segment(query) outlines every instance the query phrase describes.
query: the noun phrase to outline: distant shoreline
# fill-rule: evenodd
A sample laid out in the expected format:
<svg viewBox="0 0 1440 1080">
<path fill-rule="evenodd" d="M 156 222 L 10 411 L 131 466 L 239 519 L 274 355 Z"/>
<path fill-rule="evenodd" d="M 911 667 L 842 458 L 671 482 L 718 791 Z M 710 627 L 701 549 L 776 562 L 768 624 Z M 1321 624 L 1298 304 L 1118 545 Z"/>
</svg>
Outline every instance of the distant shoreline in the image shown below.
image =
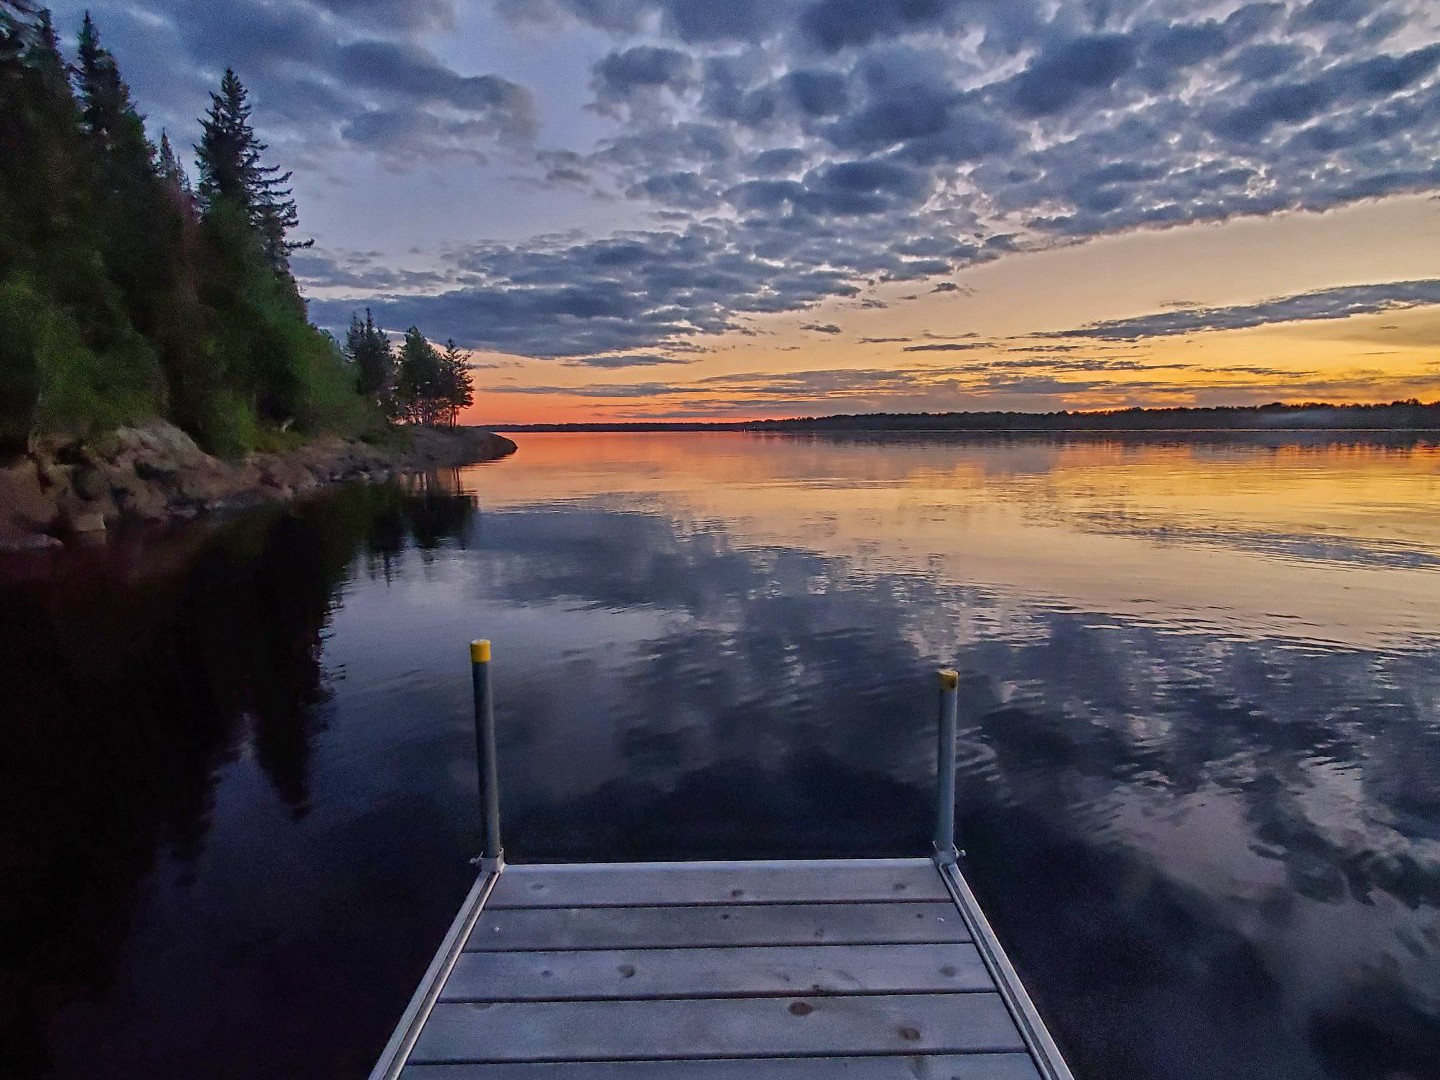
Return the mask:
<svg viewBox="0 0 1440 1080">
<path fill-rule="evenodd" d="M 754 421 L 709 422 L 695 421 L 647 421 L 604 423 L 536 424 L 491 424 L 490 431 L 517 433 L 575 432 L 612 433 L 639 432 L 728 432 L 923 434 L 973 434 L 977 435 L 1107 433 L 1358 432 L 1411 433 L 1440 432 L 1440 402 L 1425 404 L 1411 401 L 1384 404 L 1346 405 L 1311 403 L 1296 405 L 1274 404 L 1250 407 L 1129 409 L 1089 412 L 1016 413 L 1012 412 L 895 413 L 855 414 Z"/>
</svg>

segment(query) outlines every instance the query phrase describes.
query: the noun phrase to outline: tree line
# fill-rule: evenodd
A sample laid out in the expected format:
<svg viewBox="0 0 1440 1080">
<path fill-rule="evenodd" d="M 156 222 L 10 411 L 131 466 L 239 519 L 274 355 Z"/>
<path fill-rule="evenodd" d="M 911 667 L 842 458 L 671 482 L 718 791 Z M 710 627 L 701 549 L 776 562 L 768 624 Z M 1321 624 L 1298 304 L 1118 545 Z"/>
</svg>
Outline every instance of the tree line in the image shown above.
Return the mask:
<svg viewBox="0 0 1440 1080">
<path fill-rule="evenodd" d="M 254 132 L 247 89 L 228 69 L 200 122 L 193 184 L 167 133 L 152 141 L 115 59 L 88 13 L 80 28 L 73 63 L 63 55 L 49 11 L 28 0 L 0 0 L 0 327 L 0 449 L 26 446 L 39 433 L 87 435 L 153 416 L 169 417 L 211 451 L 232 456 L 280 439 L 279 431 L 378 434 L 390 420 L 449 424 L 474 397 L 464 356 L 453 343 L 442 353 L 412 327 L 398 353 L 369 317 L 352 325 L 344 346 L 311 323 L 290 263 L 298 215 L 287 173 L 266 160 L 267 146 Z"/>
<path fill-rule="evenodd" d="M 433 346 L 416 327 L 409 328 L 397 352 L 388 336 L 376 327 L 368 308 L 364 320 L 353 314 L 344 349 L 356 368 L 358 389 L 389 418 L 412 423 L 455 426 L 459 412 L 473 402 L 473 381 L 465 355 L 451 338 L 442 351 Z"/>
<path fill-rule="evenodd" d="M 793 431 L 949 431 L 990 432 L 1027 431 L 1306 430 L 1345 429 L 1440 430 L 1440 402 L 1425 404 L 1414 398 L 1385 404 L 1273 403 L 1257 406 L 1178 407 L 1130 408 L 1111 410 L 1034 413 L 1003 411 L 850 414 L 748 422 L 738 426 L 748 430 Z"/>
</svg>

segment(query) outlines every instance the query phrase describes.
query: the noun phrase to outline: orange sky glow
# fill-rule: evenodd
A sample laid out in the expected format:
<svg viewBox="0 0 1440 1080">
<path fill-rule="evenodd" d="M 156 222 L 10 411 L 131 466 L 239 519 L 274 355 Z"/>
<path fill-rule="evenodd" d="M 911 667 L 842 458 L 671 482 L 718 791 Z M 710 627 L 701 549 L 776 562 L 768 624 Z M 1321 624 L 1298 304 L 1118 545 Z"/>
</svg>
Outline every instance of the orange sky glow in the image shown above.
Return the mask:
<svg viewBox="0 0 1440 1080">
<path fill-rule="evenodd" d="M 477 402 L 462 419 L 477 424 L 753 419 L 852 412 L 897 411 L 1102 409 L 1133 406 L 1258 404 L 1273 401 L 1387 401 L 1408 398 L 1440 400 L 1440 307 L 1416 305 L 1339 318 L 1276 321 L 1239 329 L 1212 329 L 1116 341 L 1064 334 L 1090 324 L 1189 308 L 1224 308 L 1326 289 L 1440 277 L 1440 199 L 1409 196 L 1361 204 L 1323 214 L 1299 213 L 1112 236 L 1067 247 L 1010 255 L 935 281 L 874 285 L 853 299 L 827 301 L 805 312 L 749 318 L 744 332 L 695 339 L 693 352 L 672 353 L 673 363 L 612 371 L 494 353 L 475 353 Z"/>
</svg>

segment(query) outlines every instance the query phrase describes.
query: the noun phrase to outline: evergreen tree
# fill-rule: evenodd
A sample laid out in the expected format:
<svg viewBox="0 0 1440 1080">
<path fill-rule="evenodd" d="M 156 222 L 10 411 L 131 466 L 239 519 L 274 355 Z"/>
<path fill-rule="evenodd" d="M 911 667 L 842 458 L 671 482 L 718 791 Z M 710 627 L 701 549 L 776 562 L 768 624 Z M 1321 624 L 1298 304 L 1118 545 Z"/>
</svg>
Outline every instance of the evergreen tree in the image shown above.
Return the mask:
<svg viewBox="0 0 1440 1080">
<path fill-rule="evenodd" d="M 375 326 L 371 312 L 367 307 L 364 322 L 354 313 L 347 335 L 345 349 L 346 356 L 354 366 L 358 391 L 376 401 L 387 414 L 393 410 L 392 398 L 396 374 L 396 363 L 393 349 L 387 336 Z"/>
<path fill-rule="evenodd" d="M 283 176 L 259 160 L 265 147 L 254 139 L 244 89 L 231 72 L 213 104 L 202 140 L 203 213 L 167 136 L 153 146 L 114 57 L 102 44 L 95 22 L 87 17 L 81 27 L 73 80 L 48 13 L 29 0 L 0 0 L 0 327 L 0 451 L 23 448 L 36 433 L 67 432 L 82 436 L 155 414 L 171 416 L 214 452 L 241 453 L 265 438 L 264 427 L 358 432 L 381 420 L 373 402 L 356 393 L 355 378 L 334 340 L 307 322 L 303 302 L 285 263 L 296 210 Z"/>
<path fill-rule="evenodd" d="M 446 420 L 452 427 L 457 423 L 459 412 L 473 404 L 474 396 L 473 380 L 468 359 L 453 339 L 448 339 L 442 358 L 443 365 L 442 394 L 447 411 Z"/>
<path fill-rule="evenodd" d="M 437 418 L 437 402 L 441 395 L 444 363 L 441 355 L 415 326 L 407 330 L 399 355 L 396 394 L 402 416 L 411 423 L 433 424 Z"/>
<path fill-rule="evenodd" d="M 202 140 L 196 147 L 200 179 L 198 191 L 202 205 L 208 211 L 225 201 L 245 215 L 271 268 L 279 274 L 289 275 L 289 253 L 294 250 L 311 244 L 288 241 L 288 232 L 298 224 L 298 211 L 290 189 L 285 186 L 293 175 L 276 166 L 262 164 L 260 159 L 269 146 L 258 139 L 250 122 L 251 109 L 248 92 L 232 69 L 227 68 L 218 93 L 211 92 L 211 105 L 203 122 Z"/>
<path fill-rule="evenodd" d="M 192 201 L 193 189 L 188 175 L 183 165 L 175 154 L 167 133 L 162 128 L 161 141 L 159 151 L 159 172 L 173 196 L 184 196 L 186 204 Z"/>
<path fill-rule="evenodd" d="M 23 54 L 26 34 L 28 29 L 26 19 L 33 14 L 33 8 L 24 0 L 0 0 L 0 65 L 16 62 Z"/>
<path fill-rule="evenodd" d="M 77 78 L 83 130 L 88 137 L 91 178 L 102 234 L 101 250 L 110 276 L 120 288 L 133 327 L 158 347 L 170 367 L 183 362 L 183 354 L 191 347 L 189 341 L 175 339 L 184 329 L 175 325 L 174 292 L 185 261 L 182 251 L 184 220 L 181 208 L 169 192 L 153 147 L 113 55 L 101 45 L 96 27 L 87 12 L 79 36 Z"/>
<path fill-rule="evenodd" d="M 105 230 L 91 171 L 91 161 L 78 108 L 48 12 L 11 1 L 3 7 L 0 83 L 4 90 L 0 114 L 0 321 L 8 330 L 0 346 L 0 428 L 0 439 L 12 446 L 37 430 L 82 430 L 117 422 L 158 409 L 162 383 L 151 349 L 129 322 L 121 292 L 108 274 L 103 255 Z"/>
</svg>

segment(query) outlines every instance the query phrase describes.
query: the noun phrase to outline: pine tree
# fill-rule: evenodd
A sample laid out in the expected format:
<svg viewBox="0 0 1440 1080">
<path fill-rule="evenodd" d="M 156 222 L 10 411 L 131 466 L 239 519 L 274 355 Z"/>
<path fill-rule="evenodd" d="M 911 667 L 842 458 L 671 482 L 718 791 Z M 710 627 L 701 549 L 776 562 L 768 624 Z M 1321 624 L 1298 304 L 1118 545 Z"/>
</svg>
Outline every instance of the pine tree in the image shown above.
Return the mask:
<svg viewBox="0 0 1440 1080">
<path fill-rule="evenodd" d="M 289 253 L 313 242 L 289 242 L 287 233 L 298 225 L 298 213 L 291 189 L 285 187 L 292 175 L 276 166 L 262 164 L 260 159 L 269 146 L 258 138 L 250 122 L 251 109 L 248 92 L 232 69 L 227 68 L 218 93 L 211 92 L 211 106 L 204 117 L 201 143 L 196 146 L 200 176 L 198 192 L 203 207 L 208 211 L 225 201 L 243 213 L 258 238 L 267 262 L 277 273 L 289 275 Z"/>
<path fill-rule="evenodd" d="M 406 333 L 399 355 L 396 394 L 402 415 L 411 423 L 434 424 L 438 416 L 437 402 L 441 394 L 443 358 L 417 327 L 412 326 Z"/>
<path fill-rule="evenodd" d="M 468 359 L 453 339 L 448 339 L 442 358 L 443 365 L 442 394 L 446 410 L 446 420 L 451 427 L 457 423 L 459 412 L 470 406 L 474 400 L 473 380 Z"/>
<path fill-rule="evenodd" d="M 307 322 L 303 301 L 285 263 L 296 212 L 284 176 L 259 161 L 265 146 L 254 139 L 243 87 L 231 72 L 215 100 L 202 142 L 203 213 L 167 136 L 153 146 L 114 56 L 103 46 L 94 20 L 84 19 L 73 71 L 62 56 L 50 15 L 30 0 L 0 0 L 0 327 L 0 450 L 14 451 L 43 431 L 83 436 L 158 413 L 171 416 L 213 452 L 240 453 L 257 445 L 264 423 L 306 431 L 363 431 L 380 419 L 373 403 L 355 392 L 355 378 L 334 341 Z M 384 349 L 389 344 L 371 322 L 371 333 Z"/>
<path fill-rule="evenodd" d="M 0 323 L 8 329 L 0 348 L 5 441 L 12 441 L 21 430 L 68 430 L 80 433 L 155 411 L 163 383 L 151 348 L 131 324 L 124 299 L 106 264 L 107 226 L 96 184 L 90 147 L 49 13 L 28 4 L 6 3 L 3 10 L 3 104 L 0 108 Z"/>
<path fill-rule="evenodd" d="M 79 36 L 77 78 L 83 130 L 88 137 L 93 189 L 99 200 L 107 265 L 125 292 L 132 316 L 143 333 L 156 330 L 147 300 L 174 280 L 181 223 L 167 194 L 153 147 L 112 54 L 101 46 L 95 26 L 87 12 Z"/>
<path fill-rule="evenodd" d="M 103 47 L 95 24 L 87 12 L 79 33 L 76 78 L 83 130 L 87 136 L 92 184 L 102 231 L 101 249 L 110 278 L 119 286 L 130 322 L 157 355 L 173 387 L 186 382 L 196 346 L 194 298 L 188 287 L 184 207 L 171 194 L 153 146 L 113 54 Z"/>
<path fill-rule="evenodd" d="M 193 201 L 193 187 L 184 166 L 175 154 L 167 133 L 162 129 L 159 153 L 159 169 L 161 177 L 166 183 L 173 196 L 185 196 L 187 202 Z"/>
<path fill-rule="evenodd" d="M 357 389 L 360 393 L 374 399 L 387 414 L 394 408 L 391 399 L 394 387 L 396 362 L 392 346 L 387 336 L 375 326 L 371 311 L 367 308 L 363 323 L 357 314 L 352 314 L 352 321 L 347 333 L 345 352 L 355 369 Z"/>
</svg>

